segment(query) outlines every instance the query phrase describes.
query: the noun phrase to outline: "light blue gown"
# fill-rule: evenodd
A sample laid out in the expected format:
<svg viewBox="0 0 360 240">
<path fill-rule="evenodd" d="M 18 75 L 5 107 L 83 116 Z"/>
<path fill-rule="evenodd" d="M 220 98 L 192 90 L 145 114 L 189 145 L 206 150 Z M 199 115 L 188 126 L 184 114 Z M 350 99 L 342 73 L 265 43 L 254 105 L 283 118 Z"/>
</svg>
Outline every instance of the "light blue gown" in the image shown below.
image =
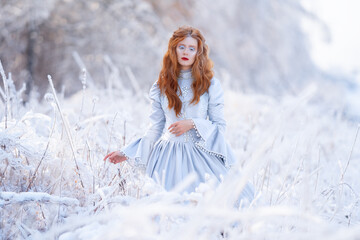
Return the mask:
<svg viewBox="0 0 360 240">
<path fill-rule="evenodd" d="M 224 118 L 224 104 L 223 91 L 219 81 L 215 77 L 211 81 L 211 85 L 208 91 L 201 96 L 198 105 L 190 104 L 193 96 L 193 92 L 191 86 L 193 80 L 190 69 L 187 71 L 181 71 L 178 79 L 178 83 L 181 89 L 179 96 L 182 102 L 182 109 L 179 117 L 177 117 L 173 109 L 168 109 L 168 101 L 166 95 L 161 94 L 158 84 L 154 83 L 150 91 L 149 95 L 152 102 L 152 112 L 150 116 L 151 125 L 144 136 L 131 143 L 122 150 L 126 157 L 135 160 L 135 163 L 145 165 L 147 174 L 155 180 L 160 182 L 166 190 L 170 190 L 190 173 L 194 173 L 198 176 L 197 181 L 187 188 L 187 192 L 193 192 L 200 183 L 205 181 L 205 175 L 215 176 L 220 181 L 222 176 L 226 174 L 228 168 L 235 163 L 236 159 L 233 152 L 224 137 L 226 125 Z M 186 119 L 192 119 L 195 127 L 182 135 L 177 137 L 173 134 L 169 132 L 168 128 L 172 123 Z M 250 184 L 243 191 L 241 195 L 252 201 L 254 192 Z"/>
</svg>

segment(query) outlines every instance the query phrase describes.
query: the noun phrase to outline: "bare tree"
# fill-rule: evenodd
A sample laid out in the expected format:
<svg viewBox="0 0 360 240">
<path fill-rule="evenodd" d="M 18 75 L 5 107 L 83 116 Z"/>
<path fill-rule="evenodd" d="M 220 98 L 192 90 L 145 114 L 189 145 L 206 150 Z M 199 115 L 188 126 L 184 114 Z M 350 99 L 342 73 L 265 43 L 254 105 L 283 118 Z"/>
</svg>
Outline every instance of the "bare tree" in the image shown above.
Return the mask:
<svg viewBox="0 0 360 240">
<path fill-rule="evenodd" d="M 245 91 L 260 91 L 271 94 L 294 91 L 305 84 L 317 71 L 312 63 L 307 50 L 308 44 L 300 26 L 300 19 L 307 15 L 303 8 L 294 0 L 255 1 L 247 0 L 236 1 L 232 0 L 217 1 L 163 0 L 108 0 L 104 1 L 90 0 L 77 0 L 15 1 L 3 0 L 0 6 L 0 56 L 7 70 L 12 72 L 18 86 L 23 82 L 27 82 L 27 94 L 34 84 L 43 94 L 47 87 L 46 75 L 51 73 L 57 90 L 64 84 L 67 95 L 82 88 L 78 79 L 82 67 L 86 67 L 89 75 L 96 84 L 105 84 L 110 75 L 109 60 L 118 70 L 117 81 L 123 81 L 122 86 L 127 86 L 129 81 L 126 69 L 130 69 L 144 90 L 158 77 L 162 57 L 167 46 L 167 42 L 172 32 L 181 25 L 192 25 L 201 29 L 209 43 L 211 50 L 211 56 L 217 67 L 217 74 L 227 73 L 232 79 L 231 84 Z"/>
</svg>

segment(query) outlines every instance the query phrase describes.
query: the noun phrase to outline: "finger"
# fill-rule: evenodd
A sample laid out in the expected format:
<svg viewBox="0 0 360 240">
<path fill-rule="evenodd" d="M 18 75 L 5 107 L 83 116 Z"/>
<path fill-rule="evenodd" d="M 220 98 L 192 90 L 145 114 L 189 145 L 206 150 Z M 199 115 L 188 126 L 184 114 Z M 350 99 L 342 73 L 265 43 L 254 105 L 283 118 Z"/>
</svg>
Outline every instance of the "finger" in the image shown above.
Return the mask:
<svg viewBox="0 0 360 240">
<path fill-rule="evenodd" d="M 104 158 L 105 161 L 112 153 L 108 153 L 110 154 L 107 154 Z"/>
<path fill-rule="evenodd" d="M 110 157 L 112 153 L 112 152 L 108 154 L 104 157 L 104 161 L 106 161 L 106 159 Z"/>
<path fill-rule="evenodd" d="M 115 158 L 116 160 L 117 154 L 116 156 L 115 151 L 109 158 L 110 161 L 114 162 Z"/>
<path fill-rule="evenodd" d="M 173 134 L 176 136 L 178 135 L 179 131 L 177 128 L 176 132 L 175 130 Z"/>
<path fill-rule="evenodd" d="M 119 162 L 123 162 L 127 160 L 127 157 L 124 155 L 119 158 Z"/>
<path fill-rule="evenodd" d="M 173 128 L 177 126 L 177 122 L 176 122 L 172 124 L 167 128 L 169 129 Z"/>
<path fill-rule="evenodd" d="M 115 163 L 116 164 L 122 162 L 122 158 L 118 158 L 114 161 Z"/>
<path fill-rule="evenodd" d="M 125 160 L 123 157 L 121 157 L 117 156 L 117 157 L 113 159 L 113 163 L 116 164 L 121 162 Z"/>
<path fill-rule="evenodd" d="M 109 159 L 114 159 L 115 155 L 116 157 L 116 152 L 113 152 L 109 157 Z"/>
</svg>

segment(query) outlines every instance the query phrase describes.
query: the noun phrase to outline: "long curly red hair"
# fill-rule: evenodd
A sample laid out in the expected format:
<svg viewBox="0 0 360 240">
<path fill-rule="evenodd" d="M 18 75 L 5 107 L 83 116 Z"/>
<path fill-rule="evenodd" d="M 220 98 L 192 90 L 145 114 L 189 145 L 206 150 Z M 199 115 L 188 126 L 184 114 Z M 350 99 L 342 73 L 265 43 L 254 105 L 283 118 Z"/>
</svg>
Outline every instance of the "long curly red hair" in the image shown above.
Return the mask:
<svg viewBox="0 0 360 240">
<path fill-rule="evenodd" d="M 201 34 L 199 30 L 192 27 L 184 26 L 175 31 L 169 41 L 168 49 L 164 56 L 162 68 L 160 72 L 158 82 L 161 93 L 166 95 L 169 103 L 168 105 L 169 109 L 173 108 L 177 116 L 179 116 L 182 107 L 182 103 L 177 93 L 181 91 L 177 80 L 180 73 L 181 66 L 178 62 L 177 57 L 176 50 L 178 43 L 185 39 L 187 37 L 191 37 L 197 40 L 198 46 L 196 57 L 191 69 L 194 80 L 192 84 L 192 88 L 194 95 L 191 104 L 198 104 L 201 95 L 208 91 L 212 78 L 214 74 L 212 70 L 213 63 L 209 57 L 209 49 L 202 34 Z"/>
</svg>

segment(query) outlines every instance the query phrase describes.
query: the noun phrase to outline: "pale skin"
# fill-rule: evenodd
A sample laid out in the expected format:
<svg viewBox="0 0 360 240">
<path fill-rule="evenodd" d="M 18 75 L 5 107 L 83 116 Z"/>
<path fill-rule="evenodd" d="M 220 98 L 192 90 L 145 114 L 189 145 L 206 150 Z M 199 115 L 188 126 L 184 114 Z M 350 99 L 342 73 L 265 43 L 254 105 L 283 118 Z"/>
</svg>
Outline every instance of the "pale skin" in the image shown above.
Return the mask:
<svg viewBox="0 0 360 240">
<path fill-rule="evenodd" d="M 196 57 L 198 45 L 197 40 L 191 37 L 187 37 L 181 41 L 177 44 L 176 51 L 178 62 L 180 66 L 181 70 L 187 70 L 191 69 Z M 185 120 L 181 120 L 176 122 L 172 124 L 168 127 L 169 132 L 176 135 L 177 137 L 183 134 L 193 128 L 193 122 L 190 118 Z M 119 151 L 115 151 L 110 153 L 105 156 L 104 160 L 105 162 L 108 158 L 110 163 L 116 164 L 125 161 L 127 158 Z"/>
</svg>

